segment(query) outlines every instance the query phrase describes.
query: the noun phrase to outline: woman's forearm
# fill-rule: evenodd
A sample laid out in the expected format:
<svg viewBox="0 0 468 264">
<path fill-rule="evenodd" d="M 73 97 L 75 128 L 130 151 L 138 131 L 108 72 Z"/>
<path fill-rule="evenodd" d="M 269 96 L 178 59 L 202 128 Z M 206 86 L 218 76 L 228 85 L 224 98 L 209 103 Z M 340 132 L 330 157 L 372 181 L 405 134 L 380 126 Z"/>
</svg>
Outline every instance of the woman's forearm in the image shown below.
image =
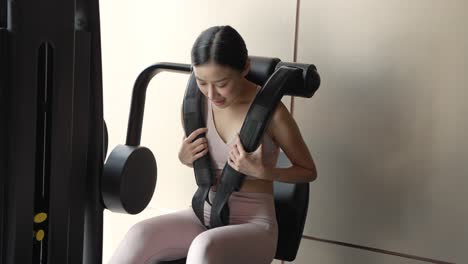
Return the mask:
<svg viewBox="0 0 468 264">
<path fill-rule="evenodd" d="M 289 183 L 294 183 L 309 182 L 313 181 L 317 178 L 317 174 L 316 169 L 310 169 L 295 165 L 285 168 L 265 167 L 263 173 L 266 175 L 263 177 L 277 181 Z"/>
</svg>

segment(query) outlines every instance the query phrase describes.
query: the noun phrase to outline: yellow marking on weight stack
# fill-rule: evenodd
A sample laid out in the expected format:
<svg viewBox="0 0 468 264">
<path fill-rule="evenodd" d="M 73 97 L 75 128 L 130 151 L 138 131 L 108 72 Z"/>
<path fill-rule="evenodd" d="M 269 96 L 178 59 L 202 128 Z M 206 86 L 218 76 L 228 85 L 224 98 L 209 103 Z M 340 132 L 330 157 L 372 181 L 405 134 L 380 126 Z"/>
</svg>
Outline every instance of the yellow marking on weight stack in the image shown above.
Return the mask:
<svg viewBox="0 0 468 264">
<path fill-rule="evenodd" d="M 45 235 L 44 230 L 40 229 L 40 231 L 39 229 L 37 233 L 36 231 L 35 237 L 37 241 L 42 241 Z"/>
<path fill-rule="evenodd" d="M 34 216 L 34 223 L 40 223 L 44 222 L 47 218 L 47 214 L 43 212 L 39 213 Z"/>
</svg>

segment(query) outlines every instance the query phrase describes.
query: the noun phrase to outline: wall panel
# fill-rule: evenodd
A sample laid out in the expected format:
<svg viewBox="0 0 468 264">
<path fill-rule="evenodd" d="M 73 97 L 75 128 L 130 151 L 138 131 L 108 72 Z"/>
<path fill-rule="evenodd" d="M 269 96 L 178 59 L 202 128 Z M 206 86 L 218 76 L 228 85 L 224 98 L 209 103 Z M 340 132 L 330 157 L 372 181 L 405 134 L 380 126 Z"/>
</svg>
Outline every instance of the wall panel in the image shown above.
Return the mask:
<svg viewBox="0 0 468 264">
<path fill-rule="evenodd" d="M 460 263 L 468 263 L 468 255 L 464 248 L 468 242 L 468 210 L 465 204 L 468 185 L 466 159 L 468 155 L 468 143 L 464 132 L 468 129 L 467 79 L 468 37 L 466 30 L 468 5 L 466 1 L 415 0 L 411 1 L 373 1 L 363 0 L 301 1 L 298 60 L 316 63 L 324 82 L 313 100 L 296 99 L 295 116 L 318 166 L 318 180 L 312 184 L 309 216 L 306 226 L 306 233 L 313 236 Z"/>
</svg>

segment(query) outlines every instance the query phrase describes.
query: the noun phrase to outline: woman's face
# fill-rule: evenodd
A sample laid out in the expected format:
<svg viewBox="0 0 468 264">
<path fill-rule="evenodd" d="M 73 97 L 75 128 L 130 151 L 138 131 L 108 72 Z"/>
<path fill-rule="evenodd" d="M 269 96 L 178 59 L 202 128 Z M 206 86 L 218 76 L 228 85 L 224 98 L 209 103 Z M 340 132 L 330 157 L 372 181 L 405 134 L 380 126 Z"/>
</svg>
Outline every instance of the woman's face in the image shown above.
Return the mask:
<svg viewBox="0 0 468 264">
<path fill-rule="evenodd" d="M 199 88 L 204 95 L 210 100 L 211 100 L 216 107 L 224 109 L 231 105 L 242 92 L 245 71 L 241 72 L 230 67 L 213 63 L 206 64 L 195 66 L 193 70 Z"/>
</svg>

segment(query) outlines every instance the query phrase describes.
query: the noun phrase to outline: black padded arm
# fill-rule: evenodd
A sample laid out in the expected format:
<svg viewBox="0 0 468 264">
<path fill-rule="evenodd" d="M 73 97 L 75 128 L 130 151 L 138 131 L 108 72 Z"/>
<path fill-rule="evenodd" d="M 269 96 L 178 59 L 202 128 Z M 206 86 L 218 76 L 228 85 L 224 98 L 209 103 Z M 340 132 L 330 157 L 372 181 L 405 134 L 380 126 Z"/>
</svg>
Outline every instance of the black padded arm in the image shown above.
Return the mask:
<svg viewBox="0 0 468 264">
<path fill-rule="evenodd" d="M 277 66 L 280 61 L 278 58 L 270 58 L 254 56 L 250 56 L 250 70 L 246 78 L 251 81 L 261 86 L 265 86 L 264 85 L 271 75 L 277 68 Z"/>
<path fill-rule="evenodd" d="M 294 63 L 286 62 L 279 62 L 275 68 L 278 69 L 285 66 L 290 67 L 297 68 L 302 70 L 302 77 L 303 82 L 302 85 L 291 86 L 285 91 L 285 95 L 302 97 L 311 98 L 318 89 L 320 85 L 321 80 L 319 75 L 315 66 L 311 64 Z"/>
</svg>

